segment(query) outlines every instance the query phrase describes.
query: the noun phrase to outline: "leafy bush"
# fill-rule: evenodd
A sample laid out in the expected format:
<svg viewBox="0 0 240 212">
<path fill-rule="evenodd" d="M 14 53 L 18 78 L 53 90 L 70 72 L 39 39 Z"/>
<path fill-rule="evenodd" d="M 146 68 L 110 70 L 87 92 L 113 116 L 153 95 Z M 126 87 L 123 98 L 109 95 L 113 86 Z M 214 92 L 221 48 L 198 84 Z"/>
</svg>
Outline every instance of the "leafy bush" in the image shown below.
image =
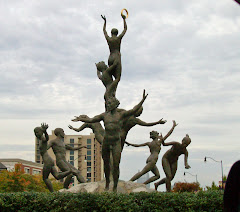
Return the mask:
<svg viewBox="0 0 240 212">
<path fill-rule="evenodd" d="M 147 193 L 143 192 L 139 193 L 126 194 L 106 193 L 97 194 L 81 193 L 77 194 L 56 192 L 52 193 L 27 192 L 5 193 L 0 193 L 0 211 L 6 212 L 13 211 L 56 211 L 54 212 L 63 211 L 145 211 L 195 211 L 222 211 L 223 200 L 222 202 L 223 193 L 217 191 L 205 192 L 201 191 L 197 193 L 183 192 L 185 193 L 167 193 L 163 192 Z"/>
<path fill-rule="evenodd" d="M 220 189 L 219 186 L 216 185 L 214 181 L 213 180 L 211 187 L 210 186 L 206 186 L 206 188 L 208 191 L 219 190 Z"/>
<path fill-rule="evenodd" d="M 201 190 L 200 185 L 199 183 L 191 183 L 181 182 L 177 182 L 174 184 L 173 191 L 174 192 L 195 192 Z"/>
<path fill-rule="evenodd" d="M 16 163 L 15 170 L 9 171 L 5 170 L 0 173 L 0 192 L 14 192 L 31 191 L 44 192 L 48 192 L 48 189 L 47 189 L 45 184 L 42 179 L 42 175 L 33 175 L 25 174 L 22 170 L 21 172 L 20 165 Z M 56 191 L 64 187 L 63 186 L 63 185 L 57 181 L 53 179 L 52 178 L 52 183 L 54 188 Z"/>
</svg>

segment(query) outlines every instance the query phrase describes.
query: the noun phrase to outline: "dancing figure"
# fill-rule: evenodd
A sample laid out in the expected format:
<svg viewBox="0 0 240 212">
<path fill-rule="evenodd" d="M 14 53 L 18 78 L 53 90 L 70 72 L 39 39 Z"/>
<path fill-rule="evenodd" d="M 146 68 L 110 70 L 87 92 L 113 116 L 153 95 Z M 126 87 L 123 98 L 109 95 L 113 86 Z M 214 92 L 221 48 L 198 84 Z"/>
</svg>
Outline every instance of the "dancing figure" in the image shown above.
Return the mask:
<svg viewBox="0 0 240 212">
<path fill-rule="evenodd" d="M 47 131 L 48 125 L 42 122 L 41 127 L 37 127 L 34 129 L 35 137 L 36 135 L 38 142 L 39 140 L 39 146 L 40 154 L 42 157 L 44 166 L 43 167 L 43 171 L 42 176 L 43 174 L 43 180 L 45 183 L 50 192 L 54 192 L 53 187 L 50 179 L 48 179 L 50 173 L 58 180 L 63 178 L 72 173 L 72 172 L 70 169 L 64 172 L 58 172 L 54 164 L 54 160 L 51 158 L 47 152 L 47 143 L 49 139 L 49 137 Z M 44 137 L 43 135 L 44 133 Z"/>
<path fill-rule="evenodd" d="M 156 131 L 151 131 L 150 134 L 150 138 L 154 139 L 151 141 L 153 142 L 148 142 L 141 144 L 132 144 L 128 142 L 125 141 L 126 144 L 129 145 L 136 147 L 148 146 L 150 150 L 151 155 L 147 158 L 146 165 L 143 169 L 143 170 L 135 174 L 130 180 L 130 181 L 134 181 L 141 177 L 143 175 L 150 171 L 152 171 L 154 175 L 146 181 L 143 183 L 146 184 L 150 183 L 160 178 L 159 170 L 158 169 L 156 165 L 161 148 L 161 144 L 170 136 L 174 129 L 177 125 L 175 121 L 173 121 L 173 126 L 170 130 L 165 136 L 166 137 L 162 137 L 162 135 L 159 136 L 159 133 Z"/>
<path fill-rule="evenodd" d="M 166 189 L 169 193 L 171 190 L 171 182 L 176 174 L 177 168 L 178 159 L 181 154 L 184 154 L 185 158 L 184 157 L 185 168 L 187 169 L 191 168 L 188 163 L 188 152 L 186 148 L 191 142 L 191 140 L 188 134 L 186 134 L 186 136 L 182 139 L 182 143 L 176 142 L 171 142 L 167 143 L 163 142 L 163 146 L 167 146 L 171 145 L 172 146 L 170 150 L 169 150 L 163 155 L 162 159 L 162 163 L 163 169 L 165 173 L 166 177 L 154 184 L 155 186 L 155 190 L 157 190 L 158 186 L 165 183 L 166 185 Z"/>
</svg>

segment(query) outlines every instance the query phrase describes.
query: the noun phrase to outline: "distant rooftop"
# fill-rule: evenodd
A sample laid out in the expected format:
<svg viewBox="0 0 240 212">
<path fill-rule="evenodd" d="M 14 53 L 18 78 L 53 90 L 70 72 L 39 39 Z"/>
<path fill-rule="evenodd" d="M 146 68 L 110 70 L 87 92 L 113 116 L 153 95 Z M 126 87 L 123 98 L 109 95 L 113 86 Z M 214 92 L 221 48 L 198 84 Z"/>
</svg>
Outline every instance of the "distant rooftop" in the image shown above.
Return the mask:
<svg viewBox="0 0 240 212">
<path fill-rule="evenodd" d="M 19 163 L 26 164 L 34 166 L 41 167 L 42 169 L 43 165 L 44 164 L 41 164 L 34 162 L 22 159 L 16 158 L 0 158 L 0 162 L 2 164 L 1 162 L 15 162 Z"/>
<path fill-rule="evenodd" d="M 0 170 L 7 169 L 7 167 L 3 164 L 0 162 Z"/>
</svg>

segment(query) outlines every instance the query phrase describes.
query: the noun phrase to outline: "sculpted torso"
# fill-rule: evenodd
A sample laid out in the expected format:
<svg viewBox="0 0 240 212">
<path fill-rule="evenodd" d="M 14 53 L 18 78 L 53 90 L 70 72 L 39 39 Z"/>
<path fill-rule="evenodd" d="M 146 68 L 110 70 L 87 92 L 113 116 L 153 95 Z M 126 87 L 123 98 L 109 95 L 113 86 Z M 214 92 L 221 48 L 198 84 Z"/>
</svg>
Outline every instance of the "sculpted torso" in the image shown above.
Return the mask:
<svg viewBox="0 0 240 212">
<path fill-rule="evenodd" d="M 65 142 L 64 144 L 63 140 L 59 139 L 55 139 L 53 142 L 52 148 L 54 153 L 56 157 L 56 161 L 62 160 L 66 160 L 66 153 Z"/>
<path fill-rule="evenodd" d="M 149 142 L 149 147 L 151 155 L 149 156 L 146 162 L 150 162 L 151 161 L 155 163 L 157 162 L 159 153 L 160 153 L 161 147 L 161 143 L 159 141 L 155 140 L 153 140 L 150 144 Z"/>
<path fill-rule="evenodd" d="M 111 37 L 110 36 L 107 40 L 109 47 L 110 53 L 112 53 L 119 52 L 120 54 L 121 39 L 119 37 L 115 36 Z"/>
<path fill-rule="evenodd" d="M 121 129 L 121 125 L 123 125 L 119 122 L 121 122 L 121 114 L 118 112 L 106 112 L 104 117 L 105 135 L 104 140 L 106 140 L 110 142 L 113 142 L 117 140 L 120 140 L 120 133 L 119 133 Z"/>
<path fill-rule="evenodd" d="M 39 146 L 40 154 L 42 157 L 44 164 L 45 165 L 49 165 L 47 164 L 51 165 L 54 165 L 54 161 L 53 160 L 49 155 L 47 152 L 47 141 L 39 140 Z"/>
<path fill-rule="evenodd" d="M 182 147 L 182 145 L 181 144 L 176 142 L 177 143 L 173 145 L 170 150 L 169 150 L 164 154 L 164 158 L 165 157 L 170 161 L 174 162 L 178 160 L 178 158 L 180 155 L 185 153 L 186 149 L 187 148 Z"/>
</svg>

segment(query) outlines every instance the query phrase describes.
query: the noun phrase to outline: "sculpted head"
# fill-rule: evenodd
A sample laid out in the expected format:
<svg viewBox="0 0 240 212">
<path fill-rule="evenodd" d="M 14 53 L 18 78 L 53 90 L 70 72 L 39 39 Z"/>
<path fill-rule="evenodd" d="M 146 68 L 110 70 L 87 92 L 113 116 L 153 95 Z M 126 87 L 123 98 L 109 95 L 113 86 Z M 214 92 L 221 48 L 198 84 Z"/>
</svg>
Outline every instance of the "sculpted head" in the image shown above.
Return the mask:
<svg viewBox="0 0 240 212">
<path fill-rule="evenodd" d="M 141 106 L 134 115 L 136 116 L 134 117 L 137 117 L 141 115 L 143 111 L 143 107 Z"/>
<path fill-rule="evenodd" d="M 186 135 L 182 140 L 182 144 L 185 148 L 186 147 L 191 143 L 191 140 L 188 134 L 186 134 Z"/>
<path fill-rule="evenodd" d="M 112 37 L 113 35 L 116 36 L 118 35 L 118 30 L 115 28 L 114 27 L 111 31 Z"/>
<path fill-rule="evenodd" d="M 61 128 L 57 128 L 54 130 L 54 134 L 58 137 L 64 138 L 65 134 L 63 129 Z"/>
<path fill-rule="evenodd" d="M 111 111 L 115 109 L 119 106 L 120 103 L 117 98 L 113 97 L 112 98 L 108 98 L 105 102 L 105 107 L 107 112 Z"/>
<path fill-rule="evenodd" d="M 151 131 L 150 134 L 150 138 L 154 139 L 158 137 L 159 135 L 160 134 L 156 131 Z"/>
<path fill-rule="evenodd" d="M 39 139 L 41 139 L 41 138 L 43 135 L 43 129 L 40 127 L 36 127 L 35 129 L 34 127 L 34 132 L 36 137 Z"/>
<path fill-rule="evenodd" d="M 97 69 L 101 72 L 105 71 L 108 67 L 105 63 L 106 62 L 102 61 L 96 64 Z"/>
</svg>

